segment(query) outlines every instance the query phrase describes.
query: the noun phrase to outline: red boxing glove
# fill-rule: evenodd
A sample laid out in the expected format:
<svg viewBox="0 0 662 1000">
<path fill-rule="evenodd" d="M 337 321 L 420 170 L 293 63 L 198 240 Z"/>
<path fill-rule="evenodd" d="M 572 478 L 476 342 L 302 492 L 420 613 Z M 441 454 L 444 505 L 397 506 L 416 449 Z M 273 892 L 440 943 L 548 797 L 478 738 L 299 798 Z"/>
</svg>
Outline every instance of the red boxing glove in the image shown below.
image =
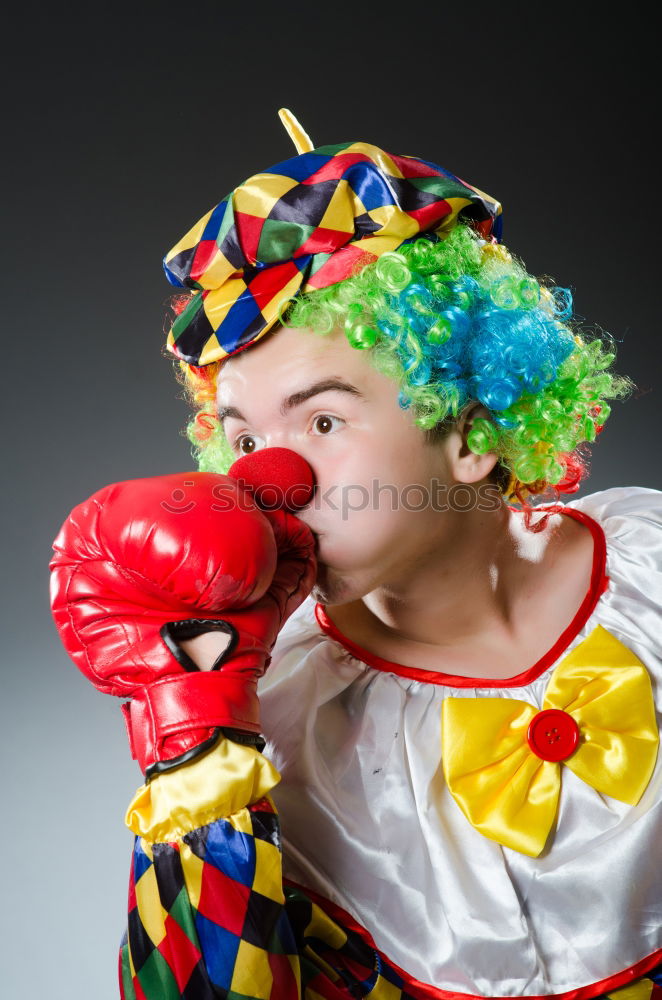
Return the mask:
<svg viewBox="0 0 662 1000">
<path fill-rule="evenodd" d="M 194 472 L 126 482 L 105 487 L 71 512 L 54 543 L 51 584 L 52 611 L 64 645 L 78 667 L 103 692 L 132 699 L 124 709 L 132 752 L 148 777 L 193 758 L 215 743 L 223 729 L 235 740 L 261 746 L 257 682 L 270 662 L 270 653 L 282 624 L 311 591 L 315 577 L 314 539 L 308 527 L 290 512 L 260 510 L 248 491 L 228 476 Z M 231 640 L 210 671 L 200 671 L 177 642 L 214 629 L 227 633 Z"/>
</svg>

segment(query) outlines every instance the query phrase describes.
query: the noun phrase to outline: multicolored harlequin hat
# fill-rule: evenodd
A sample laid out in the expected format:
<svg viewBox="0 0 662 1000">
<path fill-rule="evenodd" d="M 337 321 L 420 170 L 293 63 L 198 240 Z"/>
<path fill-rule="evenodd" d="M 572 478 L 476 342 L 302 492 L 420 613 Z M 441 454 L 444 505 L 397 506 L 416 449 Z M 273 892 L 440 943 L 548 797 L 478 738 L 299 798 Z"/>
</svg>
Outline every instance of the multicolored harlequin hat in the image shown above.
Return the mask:
<svg viewBox="0 0 662 1000">
<path fill-rule="evenodd" d="M 440 235 L 452 228 L 460 217 L 469 220 L 484 237 L 500 238 L 501 205 L 493 199 L 436 164 L 411 156 L 389 154 L 376 146 L 359 141 L 315 148 L 291 112 L 281 108 L 279 114 L 299 154 L 245 180 L 192 227 L 164 258 L 165 273 L 173 285 L 194 290 L 195 294 L 173 324 L 166 347 L 180 359 L 200 367 L 236 354 L 259 340 L 278 322 L 281 307 L 295 295 L 337 283 L 378 257 L 426 231 Z"/>
</svg>

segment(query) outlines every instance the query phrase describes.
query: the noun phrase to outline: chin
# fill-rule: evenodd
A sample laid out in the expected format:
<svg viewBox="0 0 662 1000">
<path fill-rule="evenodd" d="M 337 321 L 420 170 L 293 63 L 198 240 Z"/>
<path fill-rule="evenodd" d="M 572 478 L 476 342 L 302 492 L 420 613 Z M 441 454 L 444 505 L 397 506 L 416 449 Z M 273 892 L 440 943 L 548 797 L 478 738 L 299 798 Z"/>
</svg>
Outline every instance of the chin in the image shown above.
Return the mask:
<svg viewBox="0 0 662 1000">
<path fill-rule="evenodd" d="M 318 567 L 316 581 L 311 593 L 312 598 L 317 602 L 327 605 L 347 603 L 355 597 L 349 580 L 333 569 L 322 562 L 318 562 Z"/>
<path fill-rule="evenodd" d="M 325 605 L 337 605 L 346 604 L 362 597 L 373 588 L 369 586 L 361 586 L 355 575 L 350 572 L 337 570 L 319 561 L 316 581 L 311 593 L 314 600 Z"/>
</svg>

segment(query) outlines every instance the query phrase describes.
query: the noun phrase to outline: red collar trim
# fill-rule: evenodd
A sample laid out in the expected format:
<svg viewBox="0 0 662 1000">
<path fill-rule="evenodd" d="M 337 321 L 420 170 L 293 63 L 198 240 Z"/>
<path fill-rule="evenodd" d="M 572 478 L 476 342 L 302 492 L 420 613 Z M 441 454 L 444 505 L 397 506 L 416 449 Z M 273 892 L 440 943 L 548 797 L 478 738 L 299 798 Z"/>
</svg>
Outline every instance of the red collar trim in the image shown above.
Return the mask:
<svg viewBox="0 0 662 1000">
<path fill-rule="evenodd" d="M 577 612 L 571 622 L 548 651 L 530 668 L 510 678 L 500 679 L 467 677 L 407 666 L 386 660 L 361 647 L 343 635 L 329 617 L 323 604 L 315 604 L 315 616 L 322 631 L 340 644 L 353 656 L 375 669 L 427 683 L 462 688 L 507 688 L 527 685 L 541 675 L 566 649 L 592 614 L 601 596 L 608 588 L 610 579 L 606 574 L 606 538 L 601 525 L 586 513 L 571 507 L 565 507 L 558 511 L 585 524 L 591 530 L 594 545 L 591 580 L 586 594 Z"/>
</svg>

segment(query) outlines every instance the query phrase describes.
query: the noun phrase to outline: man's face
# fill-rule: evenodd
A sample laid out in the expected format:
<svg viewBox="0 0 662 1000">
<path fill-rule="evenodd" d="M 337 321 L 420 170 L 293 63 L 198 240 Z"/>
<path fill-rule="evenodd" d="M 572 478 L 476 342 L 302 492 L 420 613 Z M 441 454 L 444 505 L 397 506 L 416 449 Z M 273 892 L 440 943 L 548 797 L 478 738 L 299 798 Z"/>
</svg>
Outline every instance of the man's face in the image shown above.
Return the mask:
<svg viewBox="0 0 662 1000">
<path fill-rule="evenodd" d="M 226 435 L 237 456 L 274 446 L 289 448 L 303 457 L 312 467 L 318 485 L 312 503 L 297 514 L 316 533 L 320 566 L 313 597 L 328 604 L 346 603 L 390 583 L 397 585 L 420 565 L 449 530 L 448 518 L 425 499 L 431 495 L 431 481 L 449 484 L 444 444 L 427 444 L 422 430 L 415 426 L 410 412 L 399 408 L 396 382 L 375 371 L 365 353 L 352 348 L 341 331 L 323 337 L 305 330 L 282 328 L 269 338 L 227 360 L 219 373 L 217 400 Z M 444 502 L 443 490 L 434 489 L 440 503 Z"/>
</svg>

